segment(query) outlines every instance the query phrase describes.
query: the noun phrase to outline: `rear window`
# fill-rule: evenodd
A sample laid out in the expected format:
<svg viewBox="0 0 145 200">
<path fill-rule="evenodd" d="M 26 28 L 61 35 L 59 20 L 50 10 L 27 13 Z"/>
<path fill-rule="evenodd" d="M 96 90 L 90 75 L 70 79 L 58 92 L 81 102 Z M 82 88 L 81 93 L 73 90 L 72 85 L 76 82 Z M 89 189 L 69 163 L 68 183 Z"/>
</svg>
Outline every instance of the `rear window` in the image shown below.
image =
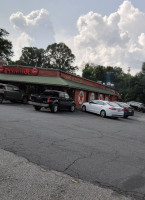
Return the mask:
<svg viewBox="0 0 145 200">
<path fill-rule="evenodd" d="M 119 105 L 113 102 L 108 102 L 108 105 L 115 107 L 119 107 Z"/>
<path fill-rule="evenodd" d="M 49 91 L 51 92 L 44 92 L 43 94 L 50 97 L 59 97 L 59 94 L 57 92 L 53 92 Z"/>
<path fill-rule="evenodd" d="M 125 103 L 120 104 L 125 107 L 129 107 L 129 105 Z"/>
<path fill-rule="evenodd" d="M 10 91 L 14 90 L 13 89 L 13 87 L 9 85 L 7 85 L 7 89 Z"/>
</svg>

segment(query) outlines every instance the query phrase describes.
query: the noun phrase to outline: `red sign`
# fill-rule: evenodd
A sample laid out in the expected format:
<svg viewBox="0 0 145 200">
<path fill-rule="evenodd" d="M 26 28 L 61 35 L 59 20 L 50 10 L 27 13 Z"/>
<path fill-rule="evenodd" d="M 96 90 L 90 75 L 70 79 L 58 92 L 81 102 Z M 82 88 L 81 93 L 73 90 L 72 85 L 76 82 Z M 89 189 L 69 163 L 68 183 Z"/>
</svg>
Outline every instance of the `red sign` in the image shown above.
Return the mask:
<svg viewBox="0 0 145 200">
<path fill-rule="evenodd" d="M 0 67 L 0 73 L 3 73 L 4 71 L 4 69 L 1 65 Z"/>
<path fill-rule="evenodd" d="M 38 69 L 37 68 L 33 68 L 32 71 L 33 76 L 34 75 L 38 75 Z"/>
<path fill-rule="evenodd" d="M 38 75 L 38 71 L 39 72 L 37 68 L 30 69 L 32 68 L 17 67 L 14 66 L 14 67 L 5 66 L 5 67 L 0 66 L 0 73 L 11 74 L 15 74 L 30 75 Z"/>
</svg>

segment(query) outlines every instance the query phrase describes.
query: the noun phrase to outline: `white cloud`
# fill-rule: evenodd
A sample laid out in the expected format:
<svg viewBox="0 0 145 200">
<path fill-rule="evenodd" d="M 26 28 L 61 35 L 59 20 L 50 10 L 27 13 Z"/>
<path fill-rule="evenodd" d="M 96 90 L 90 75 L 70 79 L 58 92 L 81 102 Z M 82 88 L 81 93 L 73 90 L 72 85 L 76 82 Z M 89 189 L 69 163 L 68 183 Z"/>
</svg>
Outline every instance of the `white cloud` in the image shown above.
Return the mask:
<svg viewBox="0 0 145 200">
<path fill-rule="evenodd" d="M 54 36 L 55 35 L 54 32 L 52 24 L 51 25 L 50 15 L 48 11 L 44 9 L 40 9 L 42 10 L 37 10 L 33 11 L 27 15 L 25 15 L 21 12 L 13 13 L 10 17 L 10 21 L 16 31 L 20 33 L 20 36 L 15 38 L 14 47 L 16 57 L 18 57 L 19 53 L 19 50 L 17 50 L 22 48 L 20 47 L 29 46 L 35 46 L 39 48 L 46 48 L 47 46 L 55 41 Z M 23 41 L 22 36 L 24 36 L 24 40 Z"/>
<path fill-rule="evenodd" d="M 130 1 L 125 0 L 115 13 L 110 14 L 110 16 L 102 16 L 98 13 L 90 12 L 87 14 L 82 16 L 78 19 L 77 24 L 79 34 L 75 36 L 74 40 L 75 50 L 75 54 L 77 58 L 77 65 L 84 67 L 83 64 L 88 62 L 102 65 L 107 66 L 109 65 L 114 66 L 118 66 L 122 67 L 124 71 L 127 71 L 128 67 L 131 67 L 131 72 L 135 73 L 141 70 L 141 66 L 145 59 L 145 14 L 138 9 L 134 7 Z"/>
<path fill-rule="evenodd" d="M 17 38 L 13 37 L 15 38 L 11 38 L 12 44 L 13 42 L 13 47 L 15 54 L 13 58 L 13 60 L 18 60 L 21 55 L 22 48 L 25 47 L 29 47 L 31 43 L 33 40 L 29 35 L 24 32 L 18 37 Z"/>
</svg>

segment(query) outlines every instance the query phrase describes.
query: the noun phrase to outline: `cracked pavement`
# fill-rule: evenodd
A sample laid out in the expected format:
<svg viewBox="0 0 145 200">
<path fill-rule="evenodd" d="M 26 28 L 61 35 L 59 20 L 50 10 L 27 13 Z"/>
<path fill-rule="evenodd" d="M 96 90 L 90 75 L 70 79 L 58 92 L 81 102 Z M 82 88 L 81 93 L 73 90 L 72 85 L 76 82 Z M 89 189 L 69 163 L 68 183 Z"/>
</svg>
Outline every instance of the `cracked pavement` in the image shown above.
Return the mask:
<svg viewBox="0 0 145 200">
<path fill-rule="evenodd" d="M 0 148 L 25 158 L 31 162 L 43 167 L 64 173 L 106 188 L 110 188 L 120 193 L 130 195 L 138 199 L 145 199 L 145 144 L 145 125 L 143 121 L 145 114 L 141 113 L 135 113 L 135 116 L 127 119 L 118 119 L 116 120 L 107 118 L 105 119 L 93 114 L 85 113 L 78 111 L 74 113 L 66 112 L 61 112 L 54 114 L 51 113 L 47 110 L 43 110 L 39 112 L 35 111 L 32 106 L 19 104 L 13 104 L 5 103 L 0 105 Z"/>
</svg>

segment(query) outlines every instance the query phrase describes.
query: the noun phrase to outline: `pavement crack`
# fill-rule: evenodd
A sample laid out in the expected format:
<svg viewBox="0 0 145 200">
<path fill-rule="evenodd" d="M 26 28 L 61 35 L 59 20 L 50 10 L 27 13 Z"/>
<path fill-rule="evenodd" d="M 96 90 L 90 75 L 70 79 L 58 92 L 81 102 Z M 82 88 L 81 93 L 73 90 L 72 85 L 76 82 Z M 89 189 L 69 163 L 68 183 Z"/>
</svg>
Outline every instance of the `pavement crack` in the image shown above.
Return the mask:
<svg viewBox="0 0 145 200">
<path fill-rule="evenodd" d="M 66 167 L 63 171 L 64 173 L 66 171 L 78 161 L 92 156 L 93 154 L 93 152 L 91 152 L 90 155 L 86 156 L 81 156 L 76 159 Z"/>
</svg>

